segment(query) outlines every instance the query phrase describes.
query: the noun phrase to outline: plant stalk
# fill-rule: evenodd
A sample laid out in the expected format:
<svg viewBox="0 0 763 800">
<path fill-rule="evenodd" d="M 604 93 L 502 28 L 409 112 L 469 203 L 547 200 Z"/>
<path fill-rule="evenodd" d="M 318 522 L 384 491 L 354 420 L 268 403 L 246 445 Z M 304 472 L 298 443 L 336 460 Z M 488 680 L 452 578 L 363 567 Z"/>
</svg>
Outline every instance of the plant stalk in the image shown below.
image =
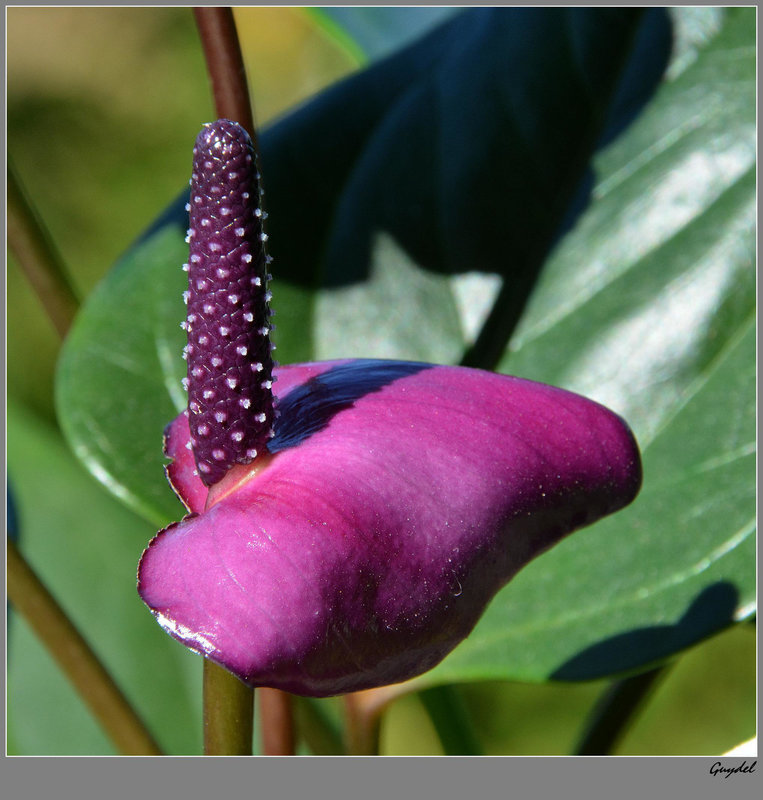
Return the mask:
<svg viewBox="0 0 763 800">
<path fill-rule="evenodd" d="M 378 755 L 380 748 L 380 725 L 381 715 L 358 701 L 356 694 L 350 694 L 345 697 L 345 724 L 346 750 L 349 755 Z"/>
<path fill-rule="evenodd" d="M 652 691 L 657 680 L 665 674 L 667 666 L 660 666 L 612 683 L 595 704 L 586 729 L 576 750 L 576 755 L 607 755 L 611 754 L 632 720 L 643 705 L 648 694 Z"/>
<path fill-rule="evenodd" d="M 254 704 L 254 690 L 229 672 L 208 659 L 204 659 L 203 676 L 203 709 L 204 755 L 252 755 L 253 718 Z"/>
<path fill-rule="evenodd" d="M 7 540 L 7 587 L 8 597 L 13 606 L 27 621 L 65 673 L 119 752 L 126 755 L 162 755 L 161 750 L 133 708 L 88 644 L 32 569 L 14 543 Z"/>
<path fill-rule="evenodd" d="M 392 700 L 404 693 L 403 684 L 396 684 L 352 693 L 344 696 L 345 716 L 345 749 L 349 755 L 378 755 L 380 750 L 380 731 L 382 714 Z"/>
<path fill-rule="evenodd" d="M 13 166 L 9 162 L 7 172 L 8 183 L 7 192 L 7 229 L 8 243 L 21 269 L 26 276 L 61 339 L 65 337 L 78 310 L 79 302 L 66 274 L 63 262 L 48 233 L 25 193 Z"/>
<path fill-rule="evenodd" d="M 433 724 L 443 747 L 445 755 L 483 755 L 482 749 L 473 729 L 463 700 L 455 687 L 448 685 L 442 685 L 422 690 L 419 697 Z"/>
<path fill-rule="evenodd" d="M 296 751 L 296 738 L 294 722 L 293 703 L 292 694 L 271 688 L 262 688 L 259 692 L 259 704 L 261 720 L 261 727 L 262 749 L 264 755 L 294 755 Z"/>
<path fill-rule="evenodd" d="M 256 148 L 255 130 L 244 64 L 236 29 L 232 9 L 227 7 L 196 7 L 194 13 L 203 48 L 211 82 L 217 116 L 237 122 L 243 126 L 250 135 Z"/>
<path fill-rule="evenodd" d="M 292 697 L 295 714 L 295 726 L 299 731 L 300 736 L 310 750 L 313 755 L 345 755 L 346 753 L 342 739 L 342 731 L 338 722 L 331 715 L 321 700 L 305 697 Z"/>
</svg>

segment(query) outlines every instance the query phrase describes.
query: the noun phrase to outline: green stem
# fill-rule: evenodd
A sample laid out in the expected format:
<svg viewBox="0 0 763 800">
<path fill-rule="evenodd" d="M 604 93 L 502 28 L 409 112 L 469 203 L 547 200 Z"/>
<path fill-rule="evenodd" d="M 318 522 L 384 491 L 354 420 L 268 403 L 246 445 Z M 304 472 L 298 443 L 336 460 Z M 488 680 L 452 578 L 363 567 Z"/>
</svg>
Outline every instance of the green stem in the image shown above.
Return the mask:
<svg viewBox="0 0 763 800">
<path fill-rule="evenodd" d="M 7 195 L 7 229 L 8 243 L 21 269 L 26 276 L 61 338 L 65 337 L 77 312 L 79 303 L 66 275 L 66 271 L 61 258 L 45 228 L 28 199 L 13 167 L 9 162 L 7 173 L 8 180 Z"/>
<path fill-rule="evenodd" d="M 215 103 L 216 112 L 219 118 L 226 118 L 241 124 L 251 136 L 256 148 L 255 130 L 244 64 L 236 29 L 232 9 L 225 7 L 202 7 L 193 9 L 204 51 Z"/>
<path fill-rule="evenodd" d="M 261 688 L 259 692 L 259 703 L 261 722 L 262 751 L 264 755 L 294 755 L 296 750 L 296 737 L 294 724 L 293 703 L 292 694 L 271 688 Z"/>
<path fill-rule="evenodd" d="M 446 755 L 482 755 L 482 750 L 473 730 L 462 698 L 455 688 L 447 685 L 428 688 L 420 692 L 419 696 L 436 730 Z"/>
<path fill-rule="evenodd" d="M 300 735 L 314 755 L 346 755 L 342 739 L 342 732 L 340 724 L 331 715 L 322 701 L 307 697 L 295 697 L 296 720 Z"/>
<path fill-rule="evenodd" d="M 594 707 L 585 732 L 576 750 L 576 755 L 606 755 L 611 754 L 632 720 L 642 706 L 647 696 L 653 689 L 656 681 L 665 674 L 668 666 L 660 666 L 636 675 L 614 682 L 607 688 Z"/>
<path fill-rule="evenodd" d="M 15 608 L 26 620 L 53 656 L 120 753 L 132 755 L 162 755 L 161 751 L 144 724 L 72 622 L 28 564 L 14 543 L 7 540 L 7 586 L 8 598 Z"/>
<path fill-rule="evenodd" d="M 204 751 L 205 755 L 252 755 L 254 691 L 225 669 L 205 658 L 203 669 L 203 705 Z"/>
</svg>

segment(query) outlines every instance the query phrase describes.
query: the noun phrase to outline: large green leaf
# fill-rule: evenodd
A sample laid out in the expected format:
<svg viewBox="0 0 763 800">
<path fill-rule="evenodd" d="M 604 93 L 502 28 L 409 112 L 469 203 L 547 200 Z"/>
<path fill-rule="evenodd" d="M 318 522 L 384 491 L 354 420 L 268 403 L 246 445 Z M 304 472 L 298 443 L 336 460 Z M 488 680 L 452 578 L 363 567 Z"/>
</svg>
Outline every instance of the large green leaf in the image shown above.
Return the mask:
<svg viewBox="0 0 763 800">
<path fill-rule="evenodd" d="M 526 569 L 496 599 L 471 637 L 421 683 L 487 678 L 574 679 L 625 671 L 658 660 L 748 613 L 754 596 L 754 354 L 751 348 L 754 304 L 754 14 L 730 11 L 709 44 L 681 54 L 682 62 L 644 116 L 598 158 L 594 201 L 537 276 L 544 258 L 584 205 L 589 154 L 596 138 L 610 139 L 645 95 L 609 105 L 609 118 L 598 109 L 565 119 L 551 113 L 568 94 L 537 92 L 538 113 L 504 102 L 517 96 L 517 86 L 490 89 L 482 52 L 496 56 L 500 39 L 429 37 L 423 47 L 377 65 L 274 128 L 263 140 L 273 245 L 281 361 L 348 355 L 381 355 L 457 362 L 475 338 L 503 351 L 504 321 L 531 299 L 498 368 L 583 391 L 611 405 L 631 421 L 644 449 L 645 485 L 632 508 L 569 539 Z M 183 218 L 169 218 L 124 258 L 88 302 L 67 343 L 57 382 L 61 422 L 78 455 L 107 486 L 159 525 L 181 511 L 161 479 L 160 430 L 181 406 Z M 474 81 L 449 86 L 467 105 L 428 91 L 458 66 L 462 55 Z M 542 80 L 566 80 L 573 67 L 552 35 L 537 42 L 556 48 Z M 545 132 L 509 156 L 496 148 L 530 120 Z M 391 164 L 394 142 L 422 156 Z M 428 158 L 425 142 L 438 143 L 437 159 Z M 470 128 L 470 110 L 481 115 L 484 125 Z M 456 176 L 469 178 L 456 198 Z M 461 148 L 459 135 L 479 135 Z M 602 86 L 602 103 L 615 95 Z"/>
<path fill-rule="evenodd" d="M 754 37 L 749 15 L 731 16 L 723 32 L 674 83 L 667 85 L 636 126 L 600 159 L 596 201 L 546 267 L 500 370 L 559 384 L 590 395 L 623 414 L 633 426 L 643 450 L 645 481 L 641 495 L 630 508 L 572 537 L 529 566 L 494 601 L 470 638 L 421 682 L 497 677 L 583 679 L 630 670 L 671 654 L 731 622 L 755 612 L 755 123 L 753 102 Z"/>
</svg>

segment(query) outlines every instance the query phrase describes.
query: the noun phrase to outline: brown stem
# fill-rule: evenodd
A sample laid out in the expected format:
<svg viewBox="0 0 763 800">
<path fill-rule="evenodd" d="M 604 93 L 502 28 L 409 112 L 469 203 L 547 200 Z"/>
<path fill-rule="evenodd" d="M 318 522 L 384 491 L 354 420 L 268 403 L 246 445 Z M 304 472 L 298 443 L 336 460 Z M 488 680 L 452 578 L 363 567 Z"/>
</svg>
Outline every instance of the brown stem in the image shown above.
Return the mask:
<svg viewBox="0 0 763 800">
<path fill-rule="evenodd" d="M 289 693 L 270 688 L 262 688 L 259 692 L 259 703 L 261 719 L 261 727 L 262 749 L 264 755 L 294 755 L 296 746 L 293 709 L 293 698 Z"/>
<path fill-rule="evenodd" d="M 14 543 L 7 540 L 7 587 L 8 597 L 14 607 L 26 620 L 53 656 L 120 753 L 134 755 L 162 755 L 161 751 L 142 721 L 87 643 L 26 561 Z"/>
<path fill-rule="evenodd" d="M 254 690 L 223 668 L 205 658 L 203 670 L 203 705 L 204 751 L 205 755 L 252 755 L 252 750 Z"/>
<path fill-rule="evenodd" d="M 400 684 L 392 686 L 386 686 L 349 694 L 344 697 L 345 711 L 345 722 L 346 749 L 349 755 L 378 755 L 380 747 L 380 730 L 382 713 L 389 703 L 401 694 Z"/>
<path fill-rule="evenodd" d="M 79 303 L 67 277 L 63 262 L 44 226 L 29 201 L 10 162 L 7 171 L 8 182 L 7 193 L 7 229 L 8 243 L 21 269 L 26 276 L 61 338 L 65 337 L 77 312 Z"/>
<path fill-rule="evenodd" d="M 380 714 L 368 714 L 363 706 L 355 702 L 353 695 L 347 695 L 345 699 L 346 749 L 349 755 L 378 755 L 380 744 Z"/>
<path fill-rule="evenodd" d="M 196 7 L 194 13 L 210 76 L 217 115 L 239 123 L 247 130 L 256 146 L 255 131 L 245 69 L 235 25 L 232 9 L 227 7 Z"/>
</svg>

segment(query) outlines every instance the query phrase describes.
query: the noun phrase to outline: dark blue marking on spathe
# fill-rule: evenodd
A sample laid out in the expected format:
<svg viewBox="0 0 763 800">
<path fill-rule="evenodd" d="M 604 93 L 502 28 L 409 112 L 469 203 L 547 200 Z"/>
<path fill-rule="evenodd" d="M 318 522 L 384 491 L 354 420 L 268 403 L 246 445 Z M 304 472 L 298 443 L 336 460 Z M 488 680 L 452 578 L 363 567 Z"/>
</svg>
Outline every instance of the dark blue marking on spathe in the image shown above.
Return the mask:
<svg viewBox="0 0 763 800">
<path fill-rule="evenodd" d="M 326 427 L 334 415 L 351 406 L 357 400 L 366 395 L 379 390 L 398 379 L 412 375 L 434 366 L 428 363 L 359 359 L 335 367 L 299 385 L 278 401 L 277 408 L 280 415 L 275 424 L 275 436 L 268 444 L 269 452 L 274 453 L 296 446 L 315 433 Z"/>
</svg>

